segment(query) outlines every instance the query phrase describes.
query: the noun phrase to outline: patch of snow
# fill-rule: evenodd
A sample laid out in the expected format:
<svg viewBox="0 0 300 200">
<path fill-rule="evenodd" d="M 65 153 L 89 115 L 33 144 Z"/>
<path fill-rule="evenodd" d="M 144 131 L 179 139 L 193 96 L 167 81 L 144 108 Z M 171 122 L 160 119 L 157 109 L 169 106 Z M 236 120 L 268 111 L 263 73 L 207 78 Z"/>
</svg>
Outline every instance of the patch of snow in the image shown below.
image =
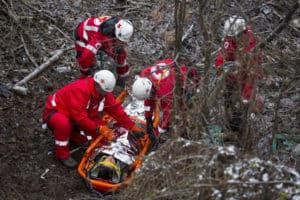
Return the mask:
<svg viewBox="0 0 300 200">
<path fill-rule="evenodd" d="M 260 182 L 258 180 L 254 178 L 250 178 L 249 181 L 251 183 L 255 183 Z"/>
<path fill-rule="evenodd" d="M 269 175 L 270 174 L 264 173 L 262 177 L 262 180 L 265 182 L 269 181 Z"/>
<path fill-rule="evenodd" d="M 300 195 L 296 195 L 292 197 L 292 200 L 300 200 Z"/>
<path fill-rule="evenodd" d="M 283 184 L 281 182 L 280 184 L 276 184 L 275 187 L 278 189 L 282 189 L 283 188 Z"/>
<path fill-rule="evenodd" d="M 187 139 L 186 143 L 184 143 L 183 147 L 186 147 L 191 145 L 192 144 L 190 140 L 189 142 Z"/>
<path fill-rule="evenodd" d="M 220 154 L 231 155 L 235 155 L 236 153 L 235 147 L 232 145 L 226 147 L 220 146 L 218 146 L 218 150 Z"/>
<path fill-rule="evenodd" d="M 221 198 L 222 196 L 221 192 L 219 190 L 215 189 L 214 188 L 212 195 L 214 197 Z"/>
</svg>

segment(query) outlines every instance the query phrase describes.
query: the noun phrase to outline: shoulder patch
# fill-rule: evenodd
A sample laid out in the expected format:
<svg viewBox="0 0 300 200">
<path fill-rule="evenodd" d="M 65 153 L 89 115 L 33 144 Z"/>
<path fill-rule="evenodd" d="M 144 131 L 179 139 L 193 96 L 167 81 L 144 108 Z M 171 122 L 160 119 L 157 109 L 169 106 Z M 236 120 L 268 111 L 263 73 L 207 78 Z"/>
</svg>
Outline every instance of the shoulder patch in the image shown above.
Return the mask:
<svg viewBox="0 0 300 200">
<path fill-rule="evenodd" d="M 229 42 L 227 40 L 224 44 L 224 49 L 228 49 L 229 45 Z"/>
</svg>

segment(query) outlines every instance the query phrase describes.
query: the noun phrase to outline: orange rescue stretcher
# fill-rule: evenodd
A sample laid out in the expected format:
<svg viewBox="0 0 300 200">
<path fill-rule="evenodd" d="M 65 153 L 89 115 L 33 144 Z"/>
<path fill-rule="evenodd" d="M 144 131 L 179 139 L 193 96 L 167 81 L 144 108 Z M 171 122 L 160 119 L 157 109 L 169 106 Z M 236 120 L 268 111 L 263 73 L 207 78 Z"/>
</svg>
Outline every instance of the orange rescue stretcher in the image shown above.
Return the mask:
<svg viewBox="0 0 300 200">
<path fill-rule="evenodd" d="M 102 135 L 100 133 L 100 136 L 92 142 L 85 152 L 82 158 L 77 170 L 80 175 L 91 188 L 92 189 L 103 192 L 112 192 L 119 189 L 124 187 L 130 184 L 134 176 L 134 173 L 136 169 L 140 168 L 142 161 L 142 157 L 147 153 L 150 143 L 149 137 L 145 134 L 144 137 L 138 140 L 140 149 L 135 157 L 134 161 L 129 168 L 128 172 L 124 178 L 121 182 L 114 182 L 107 180 L 96 178 L 91 178 L 89 175 L 90 170 L 95 163 L 95 157 L 96 149 L 99 149 L 104 144 Z M 159 119 L 160 111 L 159 106 L 159 102 L 158 102 L 155 110 L 153 123 L 155 128 L 157 126 Z M 124 89 L 116 99 L 118 103 L 122 104 L 128 95 L 128 92 Z M 140 125 L 144 128 L 147 126 L 145 120 L 135 116 L 129 116 L 132 120 Z M 111 123 L 115 119 L 106 114 L 102 118 L 106 123 Z"/>
</svg>

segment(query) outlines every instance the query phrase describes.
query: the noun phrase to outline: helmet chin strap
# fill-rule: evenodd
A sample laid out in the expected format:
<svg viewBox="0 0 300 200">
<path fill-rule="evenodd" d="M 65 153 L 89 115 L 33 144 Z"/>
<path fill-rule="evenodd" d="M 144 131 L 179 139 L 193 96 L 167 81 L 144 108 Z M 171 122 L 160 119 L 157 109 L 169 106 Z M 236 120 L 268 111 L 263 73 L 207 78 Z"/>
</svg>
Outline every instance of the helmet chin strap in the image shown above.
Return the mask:
<svg viewBox="0 0 300 200">
<path fill-rule="evenodd" d="M 101 96 L 105 96 L 107 93 L 107 92 L 103 90 L 99 84 L 95 82 L 95 86 L 97 91 Z"/>
</svg>

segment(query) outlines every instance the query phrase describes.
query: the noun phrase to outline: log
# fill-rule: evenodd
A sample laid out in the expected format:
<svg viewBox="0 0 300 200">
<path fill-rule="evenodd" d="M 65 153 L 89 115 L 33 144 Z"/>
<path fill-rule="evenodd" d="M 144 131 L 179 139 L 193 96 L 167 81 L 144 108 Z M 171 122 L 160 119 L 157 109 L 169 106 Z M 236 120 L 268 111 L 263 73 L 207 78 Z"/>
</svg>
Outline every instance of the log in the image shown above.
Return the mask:
<svg viewBox="0 0 300 200">
<path fill-rule="evenodd" d="M 25 84 L 34 78 L 47 68 L 50 66 L 62 56 L 64 52 L 74 48 L 74 46 L 68 46 L 70 47 L 65 47 L 67 48 L 57 50 L 55 54 L 51 57 L 44 63 L 42 64 L 38 67 L 32 72 L 14 85 L 13 85 L 11 89 L 15 92 L 25 95 L 27 94 L 28 90 L 27 88 L 23 86 Z"/>
</svg>

